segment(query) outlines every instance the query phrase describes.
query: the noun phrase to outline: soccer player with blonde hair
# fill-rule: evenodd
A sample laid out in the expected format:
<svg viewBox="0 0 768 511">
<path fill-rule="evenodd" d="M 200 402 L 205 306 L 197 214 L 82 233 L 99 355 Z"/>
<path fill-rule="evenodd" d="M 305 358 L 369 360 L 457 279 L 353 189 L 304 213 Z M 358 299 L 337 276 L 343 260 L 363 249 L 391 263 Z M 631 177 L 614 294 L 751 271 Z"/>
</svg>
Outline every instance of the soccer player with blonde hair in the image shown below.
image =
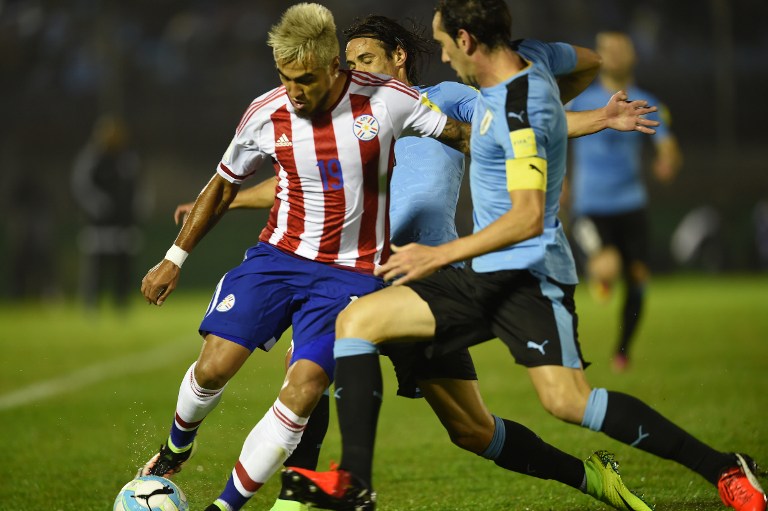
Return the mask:
<svg viewBox="0 0 768 511">
<path fill-rule="evenodd" d="M 257 347 L 268 351 L 292 324 L 293 346 L 289 369 L 274 404 L 250 432 L 224 490 L 208 510 L 239 510 L 283 463 L 299 442 L 311 412 L 333 378 L 334 325 L 337 314 L 356 298 L 381 288 L 384 282 L 372 272 L 389 255 L 388 190 L 395 140 L 401 136 L 432 136 L 461 150 L 466 150 L 468 127 L 423 104 L 418 93 L 394 79 L 341 70 L 335 24 L 330 10 L 317 4 L 303 3 L 289 7 L 268 35 L 281 85 L 255 99 L 246 110 L 212 178 L 202 190 L 166 257 L 149 271 L 142 281 L 142 293 L 149 303 L 161 305 L 176 287 L 185 258 L 228 209 L 242 181 L 270 164 L 275 171 L 275 202 L 258 244 L 248 250 L 244 261 L 221 278 L 199 329 L 205 341 L 198 358 L 183 376 L 169 437 L 140 473 L 170 476 L 191 456 L 200 424 L 218 404 L 225 386 Z"/>
</svg>

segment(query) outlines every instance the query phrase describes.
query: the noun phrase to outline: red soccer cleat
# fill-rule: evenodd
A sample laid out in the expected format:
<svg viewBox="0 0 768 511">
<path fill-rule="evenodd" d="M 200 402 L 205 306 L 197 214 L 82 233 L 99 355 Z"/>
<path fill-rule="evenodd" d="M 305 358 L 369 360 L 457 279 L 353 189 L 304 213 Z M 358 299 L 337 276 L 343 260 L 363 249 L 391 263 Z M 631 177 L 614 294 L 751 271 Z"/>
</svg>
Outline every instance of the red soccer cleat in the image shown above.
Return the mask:
<svg viewBox="0 0 768 511">
<path fill-rule="evenodd" d="M 766 496 L 750 466 L 741 454 L 735 453 L 739 465 L 729 469 L 721 475 L 717 485 L 721 499 L 726 506 L 731 507 L 736 511 L 766 511 Z"/>
<path fill-rule="evenodd" d="M 286 495 L 301 502 L 325 509 L 337 511 L 375 511 L 376 493 L 357 482 L 352 474 L 344 470 L 337 470 L 333 465 L 331 470 L 327 472 L 319 472 L 296 467 L 287 467 L 282 473 L 282 482 Z"/>
</svg>

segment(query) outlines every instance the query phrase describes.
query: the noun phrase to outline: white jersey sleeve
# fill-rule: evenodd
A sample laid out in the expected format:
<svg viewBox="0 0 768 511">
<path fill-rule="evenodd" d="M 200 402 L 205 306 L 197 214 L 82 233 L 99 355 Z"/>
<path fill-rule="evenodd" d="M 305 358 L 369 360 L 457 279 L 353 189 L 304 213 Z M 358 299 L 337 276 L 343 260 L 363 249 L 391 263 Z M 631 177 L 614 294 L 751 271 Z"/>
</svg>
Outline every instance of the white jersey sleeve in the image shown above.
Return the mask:
<svg viewBox="0 0 768 511">
<path fill-rule="evenodd" d="M 377 91 L 385 105 L 392 121 L 396 139 L 405 136 L 431 137 L 435 138 L 441 134 L 447 121 L 447 116 L 438 110 L 432 108 L 427 100 L 422 99 L 418 91 L 393 78 L 385 77 L 385 75 L 374 75 L 370 74 L 367 76 L 375 76 L 381 78 L 386 78 L 386 86 L 380 87 Z"/>
<path fill-rule="evenodd" d="M 425 99 L 420 97 L 418 104 L 410 110 L 404 124 L 404 129 L 400 136 L 423 136 L 436 138 L 441 134 L 447 121 L 447 116 L 441 112 L 432 108 L 430 104 Z"/>
<path fill-rule="evenodd" d="M 254 100 L 246 110 L 234 136 L 221 159 L 217 168 L 218 174 L 232 183 L 240 184 L 244 180 L 254 174 L 260 166 L 272 157 L 262 146 L 263 142 L 260 135 L 269 121 L 269 116 L 260 115 L 261 111 L 271 98 L 275 98 L 277 89 L 265 94 Z"/>
</svg>

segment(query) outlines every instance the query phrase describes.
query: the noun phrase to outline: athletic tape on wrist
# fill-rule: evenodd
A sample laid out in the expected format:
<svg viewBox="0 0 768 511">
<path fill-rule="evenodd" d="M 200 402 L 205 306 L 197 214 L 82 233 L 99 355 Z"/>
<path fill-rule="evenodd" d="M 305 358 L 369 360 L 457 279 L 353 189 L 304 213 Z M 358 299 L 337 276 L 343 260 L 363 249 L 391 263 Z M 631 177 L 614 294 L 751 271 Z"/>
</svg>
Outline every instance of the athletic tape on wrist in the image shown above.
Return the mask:
<svg viewBox="0 0 768 511">
<path fill-rule="evenodd" d="M 189 255 L 186 251 L 174 244 L 166 253 L 165 258 L 166 259 L 172 262 L 177 266 L 181 268 L 184 262 Z"/>
</svg>

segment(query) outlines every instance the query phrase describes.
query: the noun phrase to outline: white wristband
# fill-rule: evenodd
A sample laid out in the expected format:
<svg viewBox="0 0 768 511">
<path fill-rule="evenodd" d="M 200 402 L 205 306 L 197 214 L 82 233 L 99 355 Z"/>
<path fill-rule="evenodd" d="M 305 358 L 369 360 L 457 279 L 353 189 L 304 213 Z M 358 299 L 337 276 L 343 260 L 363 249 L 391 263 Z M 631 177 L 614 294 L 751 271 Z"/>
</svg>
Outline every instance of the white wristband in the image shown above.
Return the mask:
<svg viewBox="0 0 768 511">
<path fill-rule="evenodd" d="M 166 253 L 165 258 L 173 263 L 178 267 L 181 268 L 184 262 L 189 255 L 186 251 L 174 244 Z"/>
</svg>

